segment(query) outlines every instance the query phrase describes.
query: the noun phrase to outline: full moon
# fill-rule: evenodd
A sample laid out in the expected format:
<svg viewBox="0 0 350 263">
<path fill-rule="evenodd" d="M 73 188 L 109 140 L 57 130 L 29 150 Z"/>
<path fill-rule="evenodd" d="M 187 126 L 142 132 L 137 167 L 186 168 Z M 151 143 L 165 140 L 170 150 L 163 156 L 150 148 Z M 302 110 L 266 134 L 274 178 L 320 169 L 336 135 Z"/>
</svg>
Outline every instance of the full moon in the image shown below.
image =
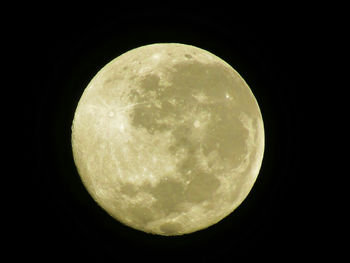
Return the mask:
<svg viewBox="0 0 350 263">
<path fill-rule="evenodd" d="M 262 116 L 256 99 L 245 81 L 230 65 L 215 55 L 203 49 L 189 45 L 172 43 L 161 43 L 143 46 L 131 50 L 114 59 L 101 69 L 84 90 L 76 109 L 72 126 L 72 147 L 74 159 L 78 172 L 84 185 L 97 204 L 118 221 L 130 227 L 149 233 L 168 236 L 187 234 L 206 228 L 218 222 L 235 210 L 247 196 L 255 183 L 262 163 L 264 148 L 264 130 Z"/>
</svg>

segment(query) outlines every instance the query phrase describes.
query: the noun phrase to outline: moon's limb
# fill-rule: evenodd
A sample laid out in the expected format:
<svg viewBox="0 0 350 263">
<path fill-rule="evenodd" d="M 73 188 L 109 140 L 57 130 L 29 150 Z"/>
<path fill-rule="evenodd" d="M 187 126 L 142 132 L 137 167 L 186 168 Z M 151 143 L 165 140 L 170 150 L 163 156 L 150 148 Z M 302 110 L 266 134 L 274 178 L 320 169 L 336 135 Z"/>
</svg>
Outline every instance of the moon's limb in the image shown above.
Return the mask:
<svg viewBox="0 0 350 263">
<path fill-rule="evenodd" d="M 165 235 L 176 235 L 193 232 L 207 227 L 219 221 L 233 211 L 247 196 L 255 181 L 261 165 L 264 147 L 264 132 L 261 114 L 257 103 L 248 86 L 235 70 L 222 60 L 208 52 L 192 46 L 177 44 L 154 44 L 129 51 L 106 65 L 94 78 L 85 90 L 76 110 L 72 128 L 72 144 L 75 162 L 84 184 L 92 196 L 107 212 L 120 221 L 132 227 L 147 232 Z"/>
</svg>

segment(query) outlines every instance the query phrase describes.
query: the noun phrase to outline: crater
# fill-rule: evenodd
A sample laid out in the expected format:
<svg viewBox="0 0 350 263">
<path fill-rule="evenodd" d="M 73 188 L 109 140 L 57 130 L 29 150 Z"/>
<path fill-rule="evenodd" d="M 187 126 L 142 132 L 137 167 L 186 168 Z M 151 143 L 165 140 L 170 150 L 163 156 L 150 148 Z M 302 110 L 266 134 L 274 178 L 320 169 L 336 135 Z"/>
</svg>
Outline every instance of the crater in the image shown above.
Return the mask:
<svg viewBox="0 0 350 263">
<path fill-rule="evenodd" d="M 177 234 L 182 230 L 182 227 L 180 223 L 172 222 L 168 222 L 170 223 L 165 223 L 160 226 L 160 230 L 166 234 L 168 235 Z"/>
<path fill-rule="evenodd" d="M 106 80 L 102 83 L 105 85 L 106 85 L 112 82 L 113 80 L 113 78 L 109 78 L 105 79 Z"/>
<path fill-rule="evenodd" d="M 128 183 L 126 183 L 121 186 L 120 191 L 121 193 L 130 197 L 133 197 L 137 195 L 137 191 L 136 187 L 132 184 Z"/>
<path fill-rule="evenodd" d="M 154 214 L 153 214 L 151 209 L 146 207 L 140 206 L 133 206 L 128 208 L 127 213 L 136 224 L 139 224 L 144 225 L 151 221 L 153 221 L 155 218 Z"/>
</svg>

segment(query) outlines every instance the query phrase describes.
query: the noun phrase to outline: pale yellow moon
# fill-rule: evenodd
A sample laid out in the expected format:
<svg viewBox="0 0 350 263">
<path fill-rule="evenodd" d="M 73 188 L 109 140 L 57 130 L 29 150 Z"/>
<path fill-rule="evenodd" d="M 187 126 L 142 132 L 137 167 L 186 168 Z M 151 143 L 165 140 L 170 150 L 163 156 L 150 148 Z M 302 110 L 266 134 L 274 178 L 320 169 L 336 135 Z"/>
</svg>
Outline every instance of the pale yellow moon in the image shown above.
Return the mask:
<svg viewBox="0 0 350 263">
<path fill-rule="evenodd" d="M 129 51 L 113 60 L 100 70 L 87 86 L 77 106 L 72 127 L 72 146 L 75 163 L 83 183 L 95 201 L 113 217 L 122 223 L 144 232 L 162 235 L 181 235 L 206 228 L 218 222 L 237 208 L 247 196 L 256 180 L 262 163 L 264 148 L 264 130 L 262 116 L 257 102 L 251 90 L 239 74 L 226 62 L 209 52 L 190 45 L 167 43 L 147 45 Z"/>
</svg>

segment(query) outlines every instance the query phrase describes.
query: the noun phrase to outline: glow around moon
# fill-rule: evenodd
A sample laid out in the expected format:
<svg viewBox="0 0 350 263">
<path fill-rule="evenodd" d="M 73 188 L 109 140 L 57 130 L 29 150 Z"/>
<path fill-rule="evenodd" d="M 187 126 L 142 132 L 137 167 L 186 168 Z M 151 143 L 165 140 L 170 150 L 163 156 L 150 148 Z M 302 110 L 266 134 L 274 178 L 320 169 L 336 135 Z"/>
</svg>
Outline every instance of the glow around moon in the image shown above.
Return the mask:
<svg viewBox="0 0 350 263">
<path fill-rule="evenodd" d="M 72 127 L 72 144 L 75 163 L 84 185 L 95 201 L 113 217 L 119 221 L 133 228 L 150 233 L 164 235 L 179 235 L 196 231 L 213 225 L 229 214 L 242 203 L 250 191 L 258 175 L 262 161 L 264 148 L 264 131 L 262 117 L 256 100 L 250 89 L 240 75 L 228 64 L 216 56 L 202 49 L 193 46 L 180 44 L 154 44 L 136 48 L 116 58 L 99 71 L 86 88 L 77 106 Z"/>
</svg>

